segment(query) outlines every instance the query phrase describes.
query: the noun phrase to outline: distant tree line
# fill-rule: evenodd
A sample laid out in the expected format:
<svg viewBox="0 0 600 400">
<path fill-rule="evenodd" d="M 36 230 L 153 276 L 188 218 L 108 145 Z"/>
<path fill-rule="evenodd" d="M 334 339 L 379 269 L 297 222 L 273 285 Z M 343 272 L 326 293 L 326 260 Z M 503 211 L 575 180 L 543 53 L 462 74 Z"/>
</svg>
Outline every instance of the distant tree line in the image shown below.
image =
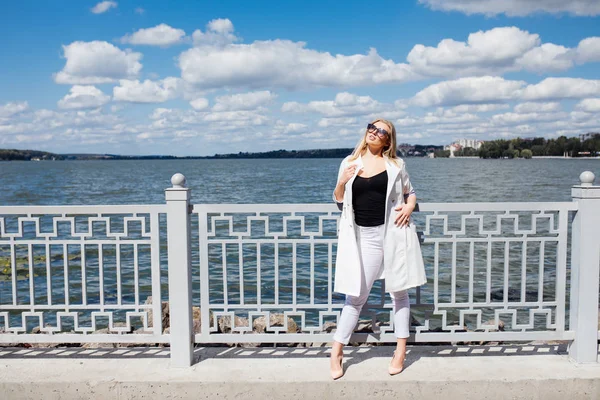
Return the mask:
<svg viewBox="0 0 600 400">
<path fill-rule="evenodd" d="M 48 160 L 61 160 L 65 158 L 60 155 L 52 153 L 40 151 L 32 150 L 1 149 L 0 150 L 0 161 L 8 161 L 19 160 L 28 161 L 33 159 Z"/>
<path fill-rule="evenodd" d="M 600 133 L 593 133 L 589 139 L 582 141 L 577 137 L 568 138 L 564 136 L 554 139 L 535 138 L 487 141 L 477 150 L 467 147 L 454 152 L 455 157 L 468 156 L 478 156 L 482 158 L 530 158 L 534 156 L 561 156 L 566 154 L 573 157 L 592 156 L 600 154 Z M 181 157 L 166 155 L 133 156 L 109 154 L 58 154 L 33 150 L 0 149 L 0 161 L 21 160 L 138 160 L 165 159 L 234 159 L 279 158 L 343 158 L 352 153 L 353 148 L 338 148 L 336 149 L 293 150 L 278 150 L 263 152 L 242 152 L 226 154 L 216 154 L 212 156 L 191 156 Z M 433 151 L 436 158 L 450 157 L 450 150 L 442 150 L 442 146 L 426 145 L 415 145 L 406 152 L 406 156 L 425 156 Z"/>
<path fill-rule="evenodd" d="M 226 159 L 274 158 L 343 158 L 350 154 L 355 149 L 351 148 L 340 148 L 336 149 L 326 149 L 304 150 L 279 150 L 263 152 L 243 152 L 227 154 L 215 154 L 214 156 L 205 158 Z"/>
<path fill-rule="evenodd" d="M 562 136 L 556 139 L 535 138 L 531 139 L 524 139 L 518 138 L 506 140 L 485 141 L 476 154 L 483 158 L 530 158 L 533 156 L 561 156 L 566 155 L 572 157 L 576 157 L 595 156 L 600 154 L 600 133 L 594 133 L 591 137 L 583 141 L 576 137 L 569 138 Z"/>
</svg>

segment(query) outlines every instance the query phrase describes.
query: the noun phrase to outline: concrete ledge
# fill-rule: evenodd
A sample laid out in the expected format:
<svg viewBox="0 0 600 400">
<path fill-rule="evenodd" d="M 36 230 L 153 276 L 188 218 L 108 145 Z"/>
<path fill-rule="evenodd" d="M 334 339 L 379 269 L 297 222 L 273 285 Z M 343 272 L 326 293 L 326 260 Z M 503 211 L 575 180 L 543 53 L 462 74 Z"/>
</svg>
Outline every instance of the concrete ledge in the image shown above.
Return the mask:
<svg viewBox="0 0 600 400">
<path fill-rule="evenodd" d="M 328 348 L 200 348 L 196 350 L 197 363 L 193 367 L 180 369 L 169 367 L 169 348 L 72 349 L 68 348 L 38 349 L 10 348 L 0 349 L 0 399 L 252 399 L 284 398 L 288 399 L 333 398 L 364 399 L 509 399 L 600 399 L 600 368 L 597 364 L 577 365 L 569 361 L 563 345 L 530 345 L 524 346 L 410 346 L 405 371 L 391 378 L 386 372 L 393 348 L 385 346 L 347 348 L 345 352 L 345 376 L 336 382 L 328 378 Z"/>
</svg>

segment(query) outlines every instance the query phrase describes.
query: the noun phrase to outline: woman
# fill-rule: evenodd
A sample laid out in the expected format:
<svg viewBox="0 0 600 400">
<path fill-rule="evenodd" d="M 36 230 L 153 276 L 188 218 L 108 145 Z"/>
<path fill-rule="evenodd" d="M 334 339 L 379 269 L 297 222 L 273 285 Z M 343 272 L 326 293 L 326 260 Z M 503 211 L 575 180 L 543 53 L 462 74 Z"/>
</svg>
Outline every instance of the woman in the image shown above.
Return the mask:
<svg viewBox="0 0 600 400">
<path fill-rule="evenodd" d="M 414 224 L 410 224 L 410 216 L 416 205 L 416 197 L 403 161 L 396 156 L 396 132 L 393 123 L 383 119 L 377 119 L 368 125 L 365 133 L 352 154 L 342 161 L 333 198 L 342 212 L 340 219 L 334 291 L 346 294 L 346 299 L 334 338 L 330 361 L 332 379 L 339 379 L 344 373 L 342 366 L 343 346 L 347 344 L 357 323 L 360 312 L 376 279 L 385 278 L 385 285 L 393 300 L 394 310 L 394 333 L 397 339 L 397 346 L 389 366 L 389 374 L 394 375 L 402 372 L 406 351 L 406 342 L 409 335 L 410 316 L 407 289 L 426 283 L 424 267 Z"/>
</svg>

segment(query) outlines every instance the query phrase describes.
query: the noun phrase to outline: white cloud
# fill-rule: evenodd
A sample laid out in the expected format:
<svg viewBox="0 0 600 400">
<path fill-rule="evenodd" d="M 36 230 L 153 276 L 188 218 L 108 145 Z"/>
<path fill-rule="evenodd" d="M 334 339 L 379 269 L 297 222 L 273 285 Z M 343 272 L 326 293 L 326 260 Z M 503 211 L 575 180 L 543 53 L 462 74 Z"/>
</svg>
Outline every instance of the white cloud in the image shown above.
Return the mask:
<svg viewBox="0 0 600 400">
<path fill-rule="evenodd" d="M 496 125 L 517 125 L 527 123 L 537 122 L 544 121 L 554 121 L 567 118 L 567 114 L 563 112 L 551 113 L 539 113 L 533 112 L 531 113 L 508 113 L 493 115 L 491 121 Z"/>
<path fill-rule="evenodd" d="M 412 105 L 423 107 L 485 103 L 502 103 L 513 100 L 538 101 L 540 102 L 565 99 L 582 98 L 600 95 L 600 80 L 590 80 L 578 78 L 547 78 L 536 84 L 527 84 L 523 81 L 514 81 L 506 80 L 500 77 L 491 77 L 472 77 L 440 82 L 429 86 L 416 94 L 411 100 Z"/>
<path fill-rule="evenodd" d="M 285 40 L 257 41 L 251 44 L 230 44 L 223 47 L 205 46 L 187 50 L 179 56 L 179 66 L 182 72 L 182 78 L 189 82 L 204 88 L 243 87 L 257 88 L 262 87 L 283 87 L 293 89 L 304 89 L 318 87 L 337 87 L 370 85 L 389 82 L 403 82 L 414 77 L 406 64 L 397 64 L 390 60 L 385 60 L 372 48 L 367 55 L 334 55 L 305 48 L 305 43 L 298 43 Z"/>
<path fill-rule="evenodd" d="M 62 99 L 58 101 L 58 107 L 62 109 L 73 109 L 94 108 L 102 106 L 110 101 L 110 97 L 94 86 L 81 86 L 77 85 L 72 87 L 69 94 L 68 94 Z"/>
<path fill-rule="evenodd" d="M 192 39 L 195 46 L 223 46 L 238 41 L 239 39 L 234 33 L 234 27 L 232 23 L 229 19 L 216 19 L 209 22 L 206 27 L 205 33 L 198 29 L 193 32 Z"/>
<path fill-rule="evenodd" d="M 138 8 L 135 8 L 134 12 L 137 14 L 141 15 L 145 13 L 145 9 L 141 7 L 136 7 Z"/>
<path fill-rule="evenodd" d="M 492 16 L 500 14 L 505 14 L 508 16 L 524 16 L 537 13 L 549 13 L 553 14 L 566 13 L 578 16 L 593 16 L 600 15 L 600 3 L 596 0 L 571 0 L 567 1 L 555 0 L 449 0 L 419 0 L 419 3 L 424 4 L 435 10 L 450 11 L 458 11 L 468 15 L 475 14 L 483 14 L 487 16 Z"/>
<path fill-rule="evenodd" d="M 332 118 L 324 118 L 320 119 L 317 125 L 322 128 L 334 127 L 345 126 L 352 126 L 358 124 L 358 119 L 353 117 L 334 117 Z"/>
<path fill-rule="evenodd" d="M 397 119 L 394 124 L 400 127 L 409 127 L 433 125 L 437 126 L 444 125 L 460 124 L 477 122 L 482 120 L 477 115 L 469 113 L 457 113 L 451 110 L 438 109 L 437 111 L 427 113 L 423 116 L 409 116 Z"/>
<path fill-rule="evenodd" d="M 213 107 L 213 111 L 224 111 L 247 110 L 252 110 L 270 103 L 276 98 L 275 94 L 269 91 L 259 91 L 255 92 L 252 92 L 230 95 L 216 97 L 216 103 Z"/>
<path fill-rule="evenodd" d="M 282 106 L 281 111 L 284 112 L 292 112 L 299 113 L 307 111 L 308 109 L 307 105 L 297 102 L 293 101 L 291 102 L 285 102 Z"/>
<path fill-rule="evenodd" d="M 595 62 L 600 61 L 600 37 L 590 37 L 580 41 L 576 50 L 577 52 L 577 61 L 580 63 L 591 62 Z"/>
<path fill-rule="evenodd" d="M 200 111 L 207 109 L 209 105 L 209 103 L 208 99 L 204 98 L 198 98 L 191 101 L 190 100 L 190 104 L 195 110 Z"/>
<path fill-rule="evenodd" d="M 107 42 L 101 41 L 83 42 L 77 41 L 63 47 L 64 55 L 67 61 L 62 71 L 58 72 L 54 77 L 56 83 L 65 84 L 96 84 L 113 82 L 119 79 L 130 78 L 137 76 L 142 68 L 142 64 L 139 61 L 142 57 L 141 53 L 132 52 L 128 50 L 124 51 Z"/>
<path fill-rule="evenodd" d="M 105 12 L 112 8 L 116 8 L 118 4 L 114 1 L 103 1 L 98 3 L 91 9 L 92 13 L 96 14 L 100 14 Z"/>
<path fill-rule="evenodd" d="M 235 128 L 244 127 L 244 124 L 257 125 L 262 125 L 266 123 L 269 118 L 254 111 L 226 111 L 224 112 L 212 112 L 203 116 L 203 120 L 209 122 L 226 122 L 230 128 Z"/>
<path fill-rule="evenodd" d="M 234 27 L 232 23 L 229 19 L 215 19 L 210 21 L 207 25 L 208 30 L 214 32 L 224 34 L 228 34 L 234 32 Z"/>
<path fill-rule="evenodd" d="M 135 131 L 135 127 L 128 126 L 121 121 L 119 117 L 112 114 L 105 114 L 98 108 L 93 110 L 78 110 L 56 111 L 43 109 L 28 113 L 23 113 L 16 115 L 10 125 L 0 125 L 0 144 L 30 143 L 34 146 L 38 143 L 44 143 L 51 139 L 54 146 L 90 152 L 90 147 L 85 147 L 94 144 L 100 144 L 106 146 L 119 143 L 123 144 L 127 142 L 130 132 Z"/>
<path fill-rule="evenodd" d="M 119 80 L 120 85 L 113 88 L 113 94 L 114 100 L 139 103 L 155 103 L 164 102 L 179 96 L 181 89 L 181 83 L 179 78 L 169 77 L 159 81 L 146 80 L 142 82 L 138 80 Z"/>
<path fill-rule="evenodd" d="M 308 127 L 306 124 L 298 123 L 292 122 L 294 123 L 285 123 L 281 121 L 278 121 L 278 123 L 274 128 L 275 131 L 279 131 L 283 134 L 296 134 L 306 132 L 306 131 Z"/>
<path fill-rule="evenodd" d="M 150 120 L 155 120 L 167 117 L 168 116 L 175 113 L 178 110 L 163 108 L 164 107 L 160 107 L 155 109 L 154 110 L 149 116 Z"/>
<path fill-rule="evenodd" d="M 509 108 L 509 105 L 505 104 L 461 104 L 463 105 L 454 106 L 450 110 L 457 113 L 483 113 L 505 109 Z"/>
<path fill-rule="evenodd" d="M 9 102 L 4 105 L 0 105 L 0 118 L 6 118 L 11 117 L 29 109 L 28 101 L 24 101 L 22 102 Z"/>
<path fill-rule="evenodd" d="M 528 100 L 537 100 L 535 101 L 575 98 L 582 98 L 600 95 L 600 80 L 592 80 L 577 78 L 561 77 L 563 78 L 547 78 L 536 84 L 528 85 L 523 92 L 521 98 Z"/>
<path fill-rule="evenodd" d="M 39 121 L 51 118 L 57 114 L 55 111 L 44 109 L 39 109 L 41 110 L 36 110 L 34 113 L 34 121 Z"/>
<path fill-rule="evenodd" d="M 527 102 L 516 105 L 513 110 L 517 113 L 525 114 L 532 113 L 541 113 L 556 112 L 561 110 L 560 103 L 556 102 L 538 103 L 540 102 Z"/>
<path fill-rule="evenodd" d="M 141 29 L 130 35 L 126 35 L 121 38 L 121 42 L 136 45 L 145 45 L 166 47 L 180 43 L 185 39 L 185 31 L 175 28 L 163 23 L 154 27 L 150 28 Z"/>
<path fill-rule="evenodd" d="M 513 99 L 526 84 L 524 81 L 511 81 L 498 77 L 485 76 L 483 77 L 477 77 L 461 78 L 456 80 L 446 81 L 430 85 L 416 94 L 411 101 L 415 106 L 426 107 L 442 105 L 456 105 L 472 103 L 493 103 Z"/>
<path fill-rule="evenodd" d="M 569 69 L 573 66 L 572 53 L 568 48 L 550 43 L 546 43 L 530 50 L 517 60 L 516 59 L 516 64 L 529 71 L 535 72 L 554 71 L 561 71 Z"/>
<path fill-rule="evenodd" d="M 153 121 L 149 127 L 150 131 L 171 132 L 168 135 L 177 130 L 182 130 L 197 129 L 198 124 L 204 128 L 200 131 L 207 135 L 213 128 L 219 130 L 237 131 L 241 130 L 244 132 L 252 131 L 253 127 L 266 125 L 270 119 L 259 111 L 255 110 L 251 111 L 243 110 L 235 111 L 213 112 L 161 108 L 156 108 L 149 118 Z M 213 139 L 226 141 L 229 136 L 220 138 Z"/>
<path fill-rule="evenodd" d="M 471 122 L 481 120 L 477 115 L 468 113 L 456 113 L 451 110 L 439 110 L 437 111 L 428 113 L 420 119 L 423 124 L 431 125 L 432 124 L 455 124 L 460 123 Z"/>
<path fill-rule="evenodd" d="M 530 50 L 539 45 L 540 41 L 538 34 L 531 34 L 516 27 L 500 27 L 485 31 L 480 31 L 470 34 L 466 42 L 462 42 L 451 39 L 445 39 L 440 42 L 437 47 L 427 47 L 421 44 L 415 45 L 408 55 L 407 60 L 416 73 L 432 76 L 461 76 L 476 75 L 515 70 L 520 69 L 515 64 L 516 60 Z"/>
<path fill-rule="evenodd" d="M 600 113 L 600 98 L 589 98 L 581 101 L 577 104 L 575 108 L 581 111 L 588 113 Z"/>
<path fill-rule="evenodd" d="M 538 34 L 531 33 L 514 26 L 494 28 L 469 34 L 465 42 L 448 38 L 441 40 L 435 47 L 416 44 L 407 56 L 407 63 L 399 63 L 381 57 L 373 47 L 365 54 L 332 54 L 307 48 L 306 43 L 283 40 L 256 41 L 249 44 L 236 44 L 237 38 L 233 33 L 234 27 L 230 20 L 213 20 L 208 24 L 205 34 L 197 29 L 192 36 L 196 47 L 180 53 L 178 63 L 184 80 L 203 88 L 268 88 L 281 87 L 292 89 L 327 87 L 339 88 L 376 85 L 386 83 L 398 83 L 435 77 L 451 78 L 481 76 L 497 76 L 505 73 L 525 70 L 538 73 L 561 71 L 571 68 L 575 62 L 581 63 L 590 62 L 600 59 L 600 38 L 583 39 L 576 49 L 552 43 L 542 43 Z"/>
<path fill-rule="evenodd" d="M 421 44 L 415 45 L 408 55 L 407 59 L 413 72 L 424 76 L 447 77 L 454 77 L 484 75 L 497 75 L 509 72 L 524 70 L 540 73 L 566 70 L 572 67 L 575 61 L 584 62 L 600 57 L 600 42 L 586 39 L 580 43 L 581 51 L 550 43 L 541 44 L 539 35 L 530 33 L 513 26 L 514 27 L 499 27 L 486 31 L 480 31 L 470 34 L 466 42 L 457 41 L 452 39 L 444 39 L 435 47 L 429 47 Z"/>
<path fill-rule="evenodd" d="M 393 106 L 381 103 L 368 96 L 360 96 L 347 92 L 337 93 L 334 101 L 312 101 L 307 104 L 303 104 L 295 102 L 290 102 L 284 103 L 281 110 L 284 112 L 291 112 L 300 113 L 309 111 L 318 113 L 330 117 L 337 117 L 363 115 L 387 111 L 391 110 Z"/>
</svg>

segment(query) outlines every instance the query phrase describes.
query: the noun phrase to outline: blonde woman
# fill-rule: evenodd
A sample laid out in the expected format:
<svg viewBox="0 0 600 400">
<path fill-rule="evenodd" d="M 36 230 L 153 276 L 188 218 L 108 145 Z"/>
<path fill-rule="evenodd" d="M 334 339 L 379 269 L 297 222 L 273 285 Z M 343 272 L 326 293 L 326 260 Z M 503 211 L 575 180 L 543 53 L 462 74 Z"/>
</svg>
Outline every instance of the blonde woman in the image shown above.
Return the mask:
<svg viewBox="0 0 600 400">
<path fill-rule="evenodd" d="M 416 197 L 403 161 L 396 156 L 396 132 L 393 123 L 383 119 L 377 119 L 367 125 L 366 131 L 352 154 L 342 161 L 333 198 L 342 212 L 340 217 L 334 291 L 345 294 L 346 298 L 334 337 L 330 360 L 331 378 L 337 379 L 343 376 L 343 346 L 347 344 L 356 325 L 362 308 L 376 279 L 384 278 L 386 291 L 390 293 L 394 308 L 394 333 L 397 340 L 396 350 L 390 362 L 388 373 L 394 375 L 402 372 L 406 351 L 406 342 L 409 335 L 410 312 L 407 289 L 425 284 L 426 280 L 423 262 L 414 224 L 409 220 L 416 205 Z"/>
</svg>

